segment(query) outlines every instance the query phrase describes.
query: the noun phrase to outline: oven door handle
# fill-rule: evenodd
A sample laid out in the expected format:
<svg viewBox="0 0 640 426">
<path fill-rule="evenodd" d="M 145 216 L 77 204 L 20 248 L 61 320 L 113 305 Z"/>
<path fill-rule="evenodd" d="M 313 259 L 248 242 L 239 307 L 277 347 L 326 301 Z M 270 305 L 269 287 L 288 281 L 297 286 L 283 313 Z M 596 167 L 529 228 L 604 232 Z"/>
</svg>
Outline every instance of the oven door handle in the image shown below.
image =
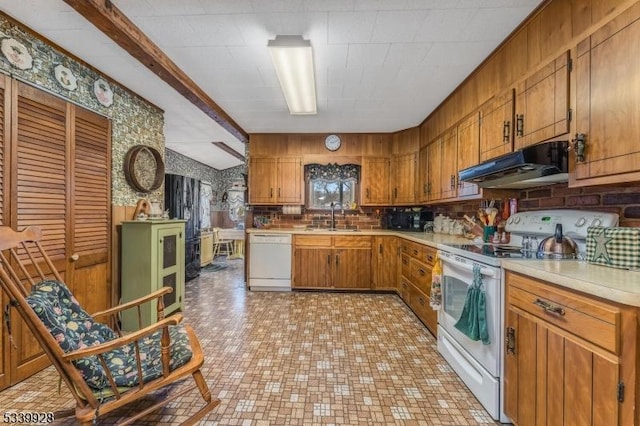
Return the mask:
<svg viewBox="0 0 640 426">
<path fill-rule="evenodd" d="M 446 263 L 448 263 L 458 268 L 461 268 L 469 271 L 473 271 L 473 265 L 470 265 L 463 263 L 456 262 L 456 261 L 444 256 L 440 256 L 440 260 Z M 496 277 L 496 273 L 493 269 L 487 268 L 481 268 L 480 271 L 481 274 L 490 277 Z"/>
</svg>

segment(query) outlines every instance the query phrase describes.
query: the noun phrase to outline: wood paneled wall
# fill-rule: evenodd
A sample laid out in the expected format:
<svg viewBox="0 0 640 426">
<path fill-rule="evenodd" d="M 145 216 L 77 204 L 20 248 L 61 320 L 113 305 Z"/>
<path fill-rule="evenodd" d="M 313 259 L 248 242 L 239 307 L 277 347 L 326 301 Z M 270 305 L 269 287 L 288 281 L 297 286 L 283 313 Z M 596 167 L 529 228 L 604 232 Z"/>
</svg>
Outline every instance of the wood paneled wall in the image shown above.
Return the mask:
<svg viewBox="0 0 640 426">
<path fill-rule="evenodd" d="M 321 134 L 250 134 L 249 156 L 299 156 L 304 158 L 305 162 L 312 162 L 318 158 L 326 158 L 331 162 L 335 162 L 342 157 L 382 156 L 391 155 L 391 148 L 392 134 L 382 133 L 361 134 L 345 133 L 338 133 L 342 140 L 342 145 L 338 151 L 330 152 L 324 147 L 324 140 L 329 133 Z"/>
</svg>

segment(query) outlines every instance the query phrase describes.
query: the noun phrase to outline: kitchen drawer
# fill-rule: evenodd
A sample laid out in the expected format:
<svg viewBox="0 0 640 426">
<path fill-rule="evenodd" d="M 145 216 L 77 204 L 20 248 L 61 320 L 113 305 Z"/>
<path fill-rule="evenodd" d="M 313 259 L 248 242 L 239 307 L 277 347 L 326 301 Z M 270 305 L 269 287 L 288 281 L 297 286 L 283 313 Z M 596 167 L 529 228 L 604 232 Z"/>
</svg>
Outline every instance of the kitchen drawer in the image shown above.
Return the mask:
<svg viewBox="0 0 640 426">
<path fill-rule="evenodd" d="M 402 251 L 403 253 L 416 258 L 421 259 L 424 257 L 424 250 L 425 246 L 421 244 L 414 242 L 406 240 L 402 242 Z"/>
<path fill-rule="evenodd" d="M 410 288 L 410 300 L 409 305 L 413 311 L 434 335 L 436 334 L 437 326 L 437 312 L 432 309 L 429 303 L 429 296 L 415 286 L 411 285 Z"/>
<path fill-rule="evenodd" d="M 596 345 L 616 354 L 620 353 L 619 331 L 621 324 L 621 310 L 614 305 L 577 294 L 536 280 L 532 278 L 511 272 L 507 272 L 506 276 L 508 304 L 520 309 Z"/>
<path fill-rule="evenodd" d="M 332 236 L 316 235 L 294 235 L 294 246 L 320 247 L 332 247 L 333 243 Z"/>
<path fill-rule="evenodd" d="M 437 251 L 435 248 L 428 246 L 423 246 L 423 257 L 421 260 L 427 264 L 431 266 L 433 266 L 435 262 L 435 259 Z"/>
<path fill-rule="evenodd" d="M 372 249 L 372 238 L 369 236 L 335 236 L 333 241 L 334 247 L 339 248 L 359 248 Z"/>
<path fill-rule="evenodd" d="M 400 295 L 402 299 L 405 303 L 409 304 L 410 299 L 411 287 L 412 287 L 408 280 L 403 277 L 401 280 L 399 287 Z"/>
<path fill-rule="evenodd" d="M 415 259 L 411 259 L 410 264 L 410 277 L 413 284 L 419 289 L 424 292 L 428 294 L 430 293 L 431 277 L 432 267 L 420 262 Z"/>
<path fill-rule="evenodd" d="M 409 279 L 411 279 L 411 258 L 410 256 L 406 254 L 402 254 L 401 259 L 401 274 L 405 277 Z"/>
</svg>

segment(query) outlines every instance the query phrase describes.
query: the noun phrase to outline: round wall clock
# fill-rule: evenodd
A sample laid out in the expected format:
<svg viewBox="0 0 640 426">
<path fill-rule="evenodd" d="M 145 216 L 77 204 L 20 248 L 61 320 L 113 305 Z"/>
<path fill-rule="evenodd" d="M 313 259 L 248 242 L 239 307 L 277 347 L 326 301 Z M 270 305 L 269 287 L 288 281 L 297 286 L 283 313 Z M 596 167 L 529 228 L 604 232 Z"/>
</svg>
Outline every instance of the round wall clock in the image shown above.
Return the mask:
<svg viewBox="0 0 640 426">
<path fill-rule="evenodd" d="M 333 151 L 335 151 L 339 149 L 341 145 L 341 140 L 339 136 L 334 134 L 330 134 L 332 135 L 328 135 L 325 139 L 325 146 L 328 150 Z"/>
<path fill-rule="evenodd" d="M 164 181 L 165 166 L 161 154 L 153 147 L 142 145 L 136 145 L 130 149 L 125 156 L 124 161 L 124 172 L 127 183 L 135 190 L 144 193 L 148 193 L 157 189 L 161 186 Z"/>
</svg>

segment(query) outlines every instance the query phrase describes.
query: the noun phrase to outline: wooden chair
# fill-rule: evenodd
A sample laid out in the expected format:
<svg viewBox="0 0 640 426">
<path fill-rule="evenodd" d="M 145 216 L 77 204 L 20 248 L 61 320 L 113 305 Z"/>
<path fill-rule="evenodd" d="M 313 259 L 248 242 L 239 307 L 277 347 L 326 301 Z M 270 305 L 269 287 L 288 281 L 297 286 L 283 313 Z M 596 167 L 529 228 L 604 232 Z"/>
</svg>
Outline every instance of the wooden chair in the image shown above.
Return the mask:
<svg viewBox="0 0 640 426">
<path fill-rule="evenodd" d="M 182 315 L 178 314 L 164 318 L 163 296 L 173 290 L 166 287 L 140 299 L 90 315 L 84 311 L 63 282 L 61 276 L 41 246 L 42 230 L 31 226 L 18 233 L 8 227 L 0 227 L 0 285 L 58 371 L 76 401 L 76 408 L 59 413 L 66 416 L 75 414 L 76 420 L 82 425 L 89 425 L 99 417 L 130 404 L 134 404 L 153 392 L 191 376 L 195 382 L 183 390 L 168 395 L 150 407 L 142 407 L 131 417 L 122 420 L 120 424 L 130 424 L 181 396 L 197 388 L 204 400 L 204 405 L 183 424 L 193 425 L 219 404 L 219 400 L 214 400 L 200 370 L 204 360 L 200 344 L 192 328 L 181 323 Z M 156 301 L 159 319 L 157 323 L 127 334 L 120 333 L 117 320 L 118 314 L 125 309 L 137 309 L 140 323 L 140 304 Z M 98 317 L 107 318 L 103 324 L 94 320 Z"/>
<path fill-rule="evenodd" d="M 233 252 L 233 244 L 234 244 L 233 240 L 227 239 L 220 239 L 220 228 L 213 228 L 213 243 L 214 247 L 213 254 L 214 260 L 216 256 L 223 255 L 230 256 Z"/>
</svg>

